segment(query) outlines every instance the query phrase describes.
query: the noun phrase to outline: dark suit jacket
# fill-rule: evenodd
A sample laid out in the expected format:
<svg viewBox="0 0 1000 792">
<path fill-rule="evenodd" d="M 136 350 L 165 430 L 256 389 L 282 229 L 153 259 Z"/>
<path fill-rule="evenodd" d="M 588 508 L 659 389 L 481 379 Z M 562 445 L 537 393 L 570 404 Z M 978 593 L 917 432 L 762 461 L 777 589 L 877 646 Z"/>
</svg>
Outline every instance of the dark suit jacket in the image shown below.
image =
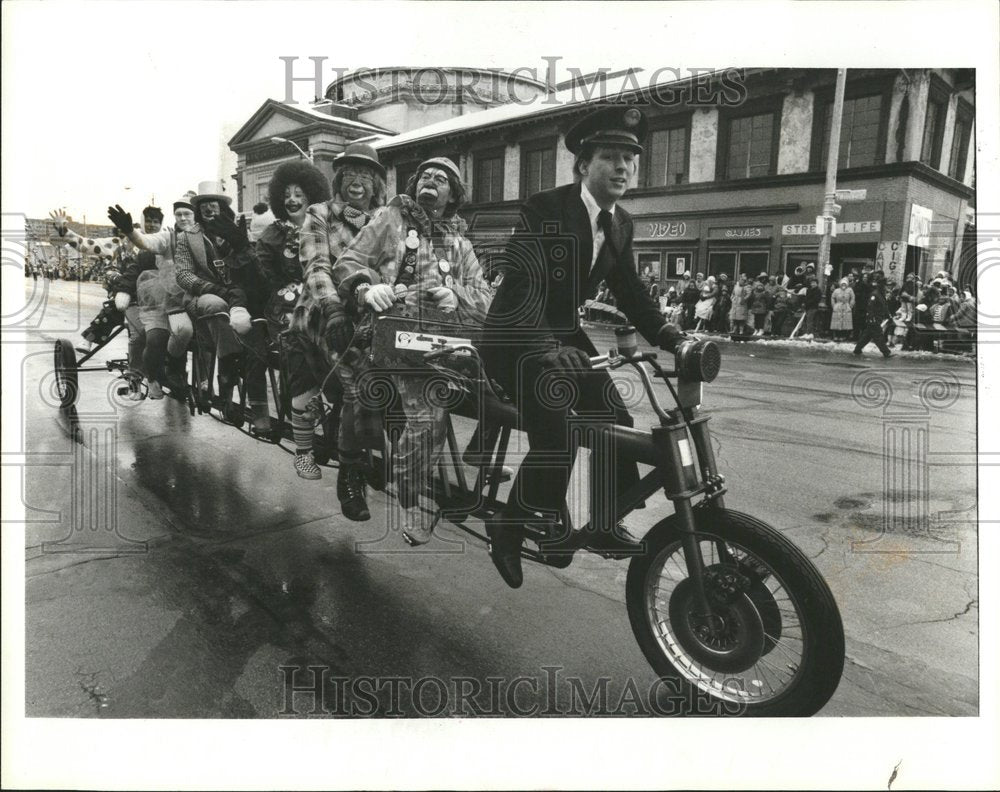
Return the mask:
<svg viewBox="0 0 1000 792">
<path fill-rule="evenodd" d="M 486 318 L 481 352 L 488 371 L 506 386 L 511 382 L 520 354 L 551 350 L 554 340 L 597 354 L 580 325 L 578 308 L 595 296 L 601 281 L 605 281 L 616 299 L 617 307 L 651 344 L 665 321 L 636 272 L 632 247 L 633 227 L 632 217 L 620 207 L 616 207 L 610 240 L 611 256 L 599 256 L 592 273 L 593 238 L 589 217 L 581 196 L 581 185 L 577 183 L 534 194 L 522 207 L 523 230 L 517 231 L 508 243 L 500 265 L 506 272 Z"/>
</svg>

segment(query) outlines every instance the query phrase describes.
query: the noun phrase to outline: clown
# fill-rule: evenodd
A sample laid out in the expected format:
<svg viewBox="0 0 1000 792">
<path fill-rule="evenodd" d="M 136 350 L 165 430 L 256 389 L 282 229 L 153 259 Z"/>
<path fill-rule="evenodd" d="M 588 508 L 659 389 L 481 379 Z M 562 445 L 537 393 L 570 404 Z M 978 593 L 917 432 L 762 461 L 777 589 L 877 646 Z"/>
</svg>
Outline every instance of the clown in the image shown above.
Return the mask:
<svg viewBox="0 0 1000 792">
<path fill-rule="evenodd" d="M 354 379 L 360 360 L 359 350 L 348 347 L 354 330 L 331 278 L 337 259 L 385 200 L 385 171 L 372 147 L 362 143 L 353 143 L 334 161 L 333 198 L 310 206 L 300 234 L 300 257 L 304 264 L 305 288 L 293 315 L 286 356 L 291 392 L 291 417 L 296 451 L 293 464 L 299 477 L 316 481 L 322 475 L 313 458 L 312 439 L 317 416 L 314 407 L 320 390 L 333 370 L 343 391 L 343 400 L 338 441 L 340 468 L 338 472 L 337 491 L 343 514 L 351 520 L 362 521 L 370 519 L 366 496 L 366 475 L 363 452 L 366 435 L 371 443 L 381 442 L 381 418 L 358 409 Z"/>
<path fill-rule="evenodd" d="M 413 306 L 427 306 L 456 313 L 463 321 L 482 324 L 492 296 L 470 241 L 464 236 L 465 222 L 456 214 L 466 195 L 459 170 L 452 161 L 444 157 L 428 159 L 417 168 L 403 195 L 398 195 L 358 236 L 340 257 L 332 271 L 341 297 L 379 313 L 389 308 L 398 298 Z M 407 420 L 395 457 L 395 470 L 404 537 L 411 544 L 424 544 L 431 539 L 430 513 L 420 503 L 428 495 L 430 474 L 442 449 L 446 433 L 445 408 L 425 395 L 426 374 L 393 374 Z"/>
<path fill-rule="evenodd" d="M 201 182 L 197 193 L 190 201 L 195 213 L 195 224 L 178 233 L 175 254 L 177 284 L 185 291 L 184 307 L 197 329 L 199 320 L 203 320 L 203 328 L 209 335 L 218 360 L 219 392 L 225 402 L 230 401 L 237 381 L 244 347 L 252 354 L 263 355 L 263 339 L 252 329 L 248 291 L 256 274 L 256 257 L 244 229 L 237 226 L 230 206 L 231 198 L 225 195 L 218 182 Z M 247 379 L 248 399 L 254 415 L 255 426 L 266 418 L 269 425 L 263 379 L 258 383 Z M 207 381 L 200 386 L 207 389 Z"/>
<path fill-rule="evenodd" d="M 275 334 L 289 328 L 292 314 L 302 290 L 304 263 L 300 254 L 300 234 L 310 205 L 327 201 L 330 197 L 330 188 L 324 175 L 311 163 L 304 161 L 284 163 L 277 168 L 268 187 L 270 200 L 275 220 L 261 231 L 256 242 L 258 268 L 267 287 L 262 310 L 268 320 L 271 333 Z"/>
</svg>

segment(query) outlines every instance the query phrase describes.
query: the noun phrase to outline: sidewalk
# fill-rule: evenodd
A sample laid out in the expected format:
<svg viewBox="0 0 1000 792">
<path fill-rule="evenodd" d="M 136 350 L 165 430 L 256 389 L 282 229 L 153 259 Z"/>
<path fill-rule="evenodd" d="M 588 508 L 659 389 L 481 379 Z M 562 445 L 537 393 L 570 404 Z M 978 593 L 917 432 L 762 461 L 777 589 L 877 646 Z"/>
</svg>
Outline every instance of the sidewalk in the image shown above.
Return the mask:
<svg viewBox="0 0 1000 792">
<path fill-rule="evenodd" d="M 822 338 L 807 340 L 796 338 L 764 336 L 746 340 L 734 341 L 729 334 L 722 334 L 711 332 L 701 332 L 696 335 L 704 339 L 710 339 L 721 344 L 739 344 L 748 346 L 761 345 L 769 347 L 801 348 L 810 352 L 826 352 L 853 356 L 854 342 L 840 342 Z M 967 360 L 974 362 L 976 358 L 975 354 L 936 352 L 913 350 L 904 351 L 898 347 L 891 348 L 893 357 L 913 359 L 939 359 L 951 361 Z M 618 324 L 582 321 L 581 327 L 610 333 Z M 862 357 L 883 357 L 874 344 L 868 344 L 862 353 Z"/>
</svg>

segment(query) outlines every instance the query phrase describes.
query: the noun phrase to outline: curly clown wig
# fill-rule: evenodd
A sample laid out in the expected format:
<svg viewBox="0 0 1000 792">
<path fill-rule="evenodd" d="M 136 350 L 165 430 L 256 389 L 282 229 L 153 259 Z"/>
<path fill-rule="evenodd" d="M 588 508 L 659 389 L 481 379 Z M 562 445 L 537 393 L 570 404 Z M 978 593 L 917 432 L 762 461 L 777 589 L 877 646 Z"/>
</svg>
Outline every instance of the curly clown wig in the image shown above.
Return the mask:
<svg viewBox="0 0 1000 792">
<path fill-rule="evenodd" d="M 331 197 L 329 185 L 324 175 L 312 164 L 303 160 L 283 164 L 276 169 L 268 187 L 268 194 L 271 211 L 278 220 L 288 220 L 287 212 L 284 207 L 285 192 L 289 185 L 296 184 L 302 189 L 306 196 L 308 205 L 328 201 Z"/>
</svg>

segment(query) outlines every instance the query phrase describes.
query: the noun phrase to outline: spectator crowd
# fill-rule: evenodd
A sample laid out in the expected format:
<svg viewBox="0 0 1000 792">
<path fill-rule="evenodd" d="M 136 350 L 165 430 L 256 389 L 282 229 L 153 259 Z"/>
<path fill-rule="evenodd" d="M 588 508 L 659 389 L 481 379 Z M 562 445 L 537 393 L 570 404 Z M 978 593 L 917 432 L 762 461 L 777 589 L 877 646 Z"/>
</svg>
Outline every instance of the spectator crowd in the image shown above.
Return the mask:
<svg viewBox="0 0 1000 792">
<path fill-rule="evenodd" d="M 745 337 L 799 338 L 807 341 L 825 337 L 834 341 L 858 344 L 872 326 L 878 327 L 871 341 L 881 340 L 887 348 L 935 350 L 934 340 L 968 340 L 974 337 L 977 319 L 977 303 L 973 285 L 961 291 L 947 271 L 940 271 L 926 284 L 910 272 L 901 285 L 888 282 L 882 272 L 854 270 L 839 280 L 829 279 L 821 290 L 813 263 L 796 267 L 791 275 L 779 276 L 762 272 L 755 277 L 742 272 L 734 283 L 724 272 L 717 276 L 686 272 L 676 283 L 664 289 L 655 275 L 646 275 L 646 287 L 651 298 L 656 299 L 665 318 L 682 330 Z M 603 283 L 595 301 L 614 308 L 614 299 Z M 588 310 L 588 318 L 602 320 L 608 315 Z"/>
</svg>

